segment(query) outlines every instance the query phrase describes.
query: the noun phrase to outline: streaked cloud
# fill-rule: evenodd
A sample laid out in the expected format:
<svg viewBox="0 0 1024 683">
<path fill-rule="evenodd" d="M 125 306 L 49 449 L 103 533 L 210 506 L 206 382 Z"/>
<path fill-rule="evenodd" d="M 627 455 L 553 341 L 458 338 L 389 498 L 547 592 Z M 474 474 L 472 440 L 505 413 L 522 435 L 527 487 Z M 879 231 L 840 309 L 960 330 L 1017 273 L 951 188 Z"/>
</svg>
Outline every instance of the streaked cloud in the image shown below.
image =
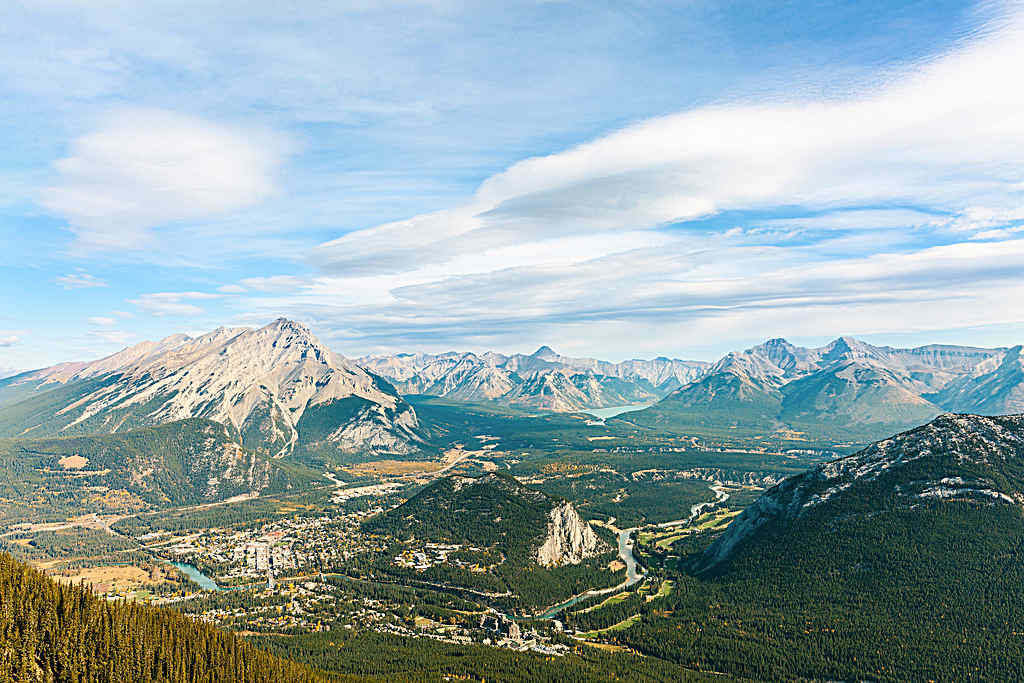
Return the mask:
<svg viewBox="0 0 1024 683">
<path fill-rule="evenodd" d="M 199 301 L 206 301 L 218 298 L 217 294 L 193 291 L 189 292 L 165 292 L 144 294 L 137 298 L 128 300 L 141 310 L 157 316 L 185 316 L 202 314 L 204 309 L 192 302 Z"/>
<path fill-rule="evenodd" d="M 123 330 L 101 329 L 99 330 L 91 330 L 85 335 L 90 341 L 99 342 L 106 345 L 118 347 L 130 344 L 133 337 L 131 333 Z"/>
<path fill-rule="evenodd" d="M 11 347 L 16 345 L 20 343 L 21 339 L 18 335 L 6 335 L 4 336 L 0 336 L 0 347 Z"/>
<path fill-rule="evenodd" d="M 256 277 L 246 278 L 241 281 L 241 286 L 235 285 L 230 285 L 220 288 L 220 291 L 241 292 L 252 290 L 260 292 L 271 292 L 292 291 L 304 285 L 308 280 L 302 277 L 287 275 L 276 275 L 278 276 Z"/>
<path fill-rule="evenodd" d="M 79 289 L 84 288 L 107 287 L 108 283 L 101 279 L 84 272 L 76 272 L 57 277 L 56 280 L 64 289 Z"/>
<path fill-rule="evenodd" d="M 482 339 L 510 344 L 517 336 L 569 345 L 585 326 L 600 326 L 600 344 L 638 344 L 636 330 L 651 325 L 656 347 L 699 330 L 733 337 L 745 329 L 785 335 L 813 329 L 862 334 L 960 326 L 1024 324 L 1024 314 L 1006 303 L 1021 295 L 1024 246 L 1017 233 L 1024 203 L 1024 90 L 1006 87 L 1005 74 L 1024 70 L 1024 19 L 1018 13 L 944 55 L 888 76 L 884 82 L 846 97 L 700 107 L 640 123 L 559 153 L 524 160 L 485 180 L 464 204 L 346 234 L 312 249 L 308 258 L 321 275 L 295 284 L 294 291 L 264 289 L 271 297 L 250 299 L 248 309 L 285 310 L 293 306 L 322 321 L 351 343 L 456 345 Z M 729 227 L 719 227 L 711 218 L 739 214 Z"/>
<path fill-rule="evenodd" d="M 486 348 L 521 350 L 549 342 L 562 352 L 601 355 L 720 353 L 765 336 L 920 333 L 921 344 L 943 329 L 970 328 L 943 338 L 970 343 L 991 328 L 1024 330 L 1017 273 L 1024 271 L 1024 93 L 1012 79 L 1024 66 L 1023 6 L 1018 2 L 940 3 L 652 3 L 591 6 L 573 3 L 423 4 L 337 3 L 303 12 L 256 0 L 243 9 L 211 6 L 189 12 L 158 3 L 28 3 L 6 15 L 0 81 L 11 130 L 2 167 L 4 267 L 19 269 L 2 283 L 13 313 L 7 334 L 19 334 L 40 307 L 54 307 L 48 331 L 4 354 L 3 364 L 18 367 L 106 353 L 122 342 L 285 314 L 307 320 L 340 351 Z M 99 311 L 85 333 L 68 338 L 63 321 L 83 317 L 82 311 Z M 54 282 L 77 293 L 54 298 Z M 42 273 L 46 288 L 25 287 Z"/>
<path fill-rule="evenodd" d="M 807 210 L 833 210 L 818 223 L 881 220 L 884 227 L 934 226 L 934 215 L 950 214 L 966 225 L 974 215 L 989 216 L 1015 210 L 1024 197 L 1018 188 L 1024 166 L 1024 90 L 1006 87 L 1005 74 L 1024 70 L 1024 19 L 1017 16 L 999 31 L 914 68 L 867 93 L 839 99 L 703 107 L 644 122 L 560 153 L 524 160 L 485 180 L 467 204 L 343 235 L 312 250 L 311 261 L 329 273 L 368 273 L 410 270 L 424 263 L 440 263 L 459 255 L 542 238 L 643 229 L 663 229 L 728 211 L 770 210 L 797 206 Z M 894 205 L 927 207 L 932 217 L 913 211 L 879 211 L 873 207 Z"/>
<path fill-rule="evenodd" d="M 248 291 L 246 288 L 239 285 L 231 284 L 219 286 L 217 289 L 218 292 L 226 294 L 237 294 L 244 293 Z"/>
</svg>

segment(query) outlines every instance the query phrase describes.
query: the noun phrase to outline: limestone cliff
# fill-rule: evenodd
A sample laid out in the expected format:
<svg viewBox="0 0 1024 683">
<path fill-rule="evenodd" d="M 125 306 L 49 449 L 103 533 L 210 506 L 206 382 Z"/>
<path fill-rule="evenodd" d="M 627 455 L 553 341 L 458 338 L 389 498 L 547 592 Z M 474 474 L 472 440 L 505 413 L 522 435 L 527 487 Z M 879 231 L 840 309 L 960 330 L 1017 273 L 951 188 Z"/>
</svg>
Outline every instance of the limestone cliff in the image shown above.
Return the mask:
<svg viewBox="0 0 1024 683">
<path fill-rule="evenodd" d="M 551 509 L 548 515 L 547 535 L 537 553 L 537 560 L 540 565 L 548 567 L 570 564 L 578 564 L 587 558 L 609 551 L 609 546 L 599 538 L 590 525 L 582 519 L 570 503 L 564 502 Z"/>
</svg>

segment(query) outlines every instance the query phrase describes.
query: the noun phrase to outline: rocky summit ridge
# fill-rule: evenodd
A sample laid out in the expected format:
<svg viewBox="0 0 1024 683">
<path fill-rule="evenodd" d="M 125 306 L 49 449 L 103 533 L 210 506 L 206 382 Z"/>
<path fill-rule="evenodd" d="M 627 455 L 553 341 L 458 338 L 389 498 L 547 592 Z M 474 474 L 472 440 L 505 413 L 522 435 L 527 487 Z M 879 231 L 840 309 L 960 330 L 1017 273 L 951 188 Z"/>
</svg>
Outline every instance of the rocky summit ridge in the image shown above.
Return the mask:
<svg viewBox="0 0 1024 683">
<path fill-rule="evenodd" d="M 0 391 L 21 391 L 21 400 L 38 400 L 46 394 L 57 415 L 46 424 L 24 424 L 29 435 L 114 432 L 195 417 L 217 421 L 236 429 L 244 444 L 279 457 L 291 453 L 299 441 L 303 416 L 312 409 L 347 400 L 352 406 L 326 438 L 343 451 L 370 450 L 400 454 L 416 449 L 420 440 L 417 414 L 387 383 L 323 345 L 305 325 L 282 318 L 258 329 L 222 327 L 197 337 L 178 335 L 155 342 L 144 342 L 94 362 L 58 365 L 7 379 Z"/>
<path fill-rule="evenodd" d="M 577 358 L 561 355 L 545 344 L 530 354 L 451 352 L 439 354 L 403 354 L 360 357 L 356 362 L 388 379 L 403 393 L 436 395 L 464 401 L 492 401 L 512 406 L 567 412 L 593 408 L 652 402 L 703 373 L 709 364 L 704 362 L 664 358 L 649 360 L 636 359 L 616 363 L 590 358 Z"/>
</svg>

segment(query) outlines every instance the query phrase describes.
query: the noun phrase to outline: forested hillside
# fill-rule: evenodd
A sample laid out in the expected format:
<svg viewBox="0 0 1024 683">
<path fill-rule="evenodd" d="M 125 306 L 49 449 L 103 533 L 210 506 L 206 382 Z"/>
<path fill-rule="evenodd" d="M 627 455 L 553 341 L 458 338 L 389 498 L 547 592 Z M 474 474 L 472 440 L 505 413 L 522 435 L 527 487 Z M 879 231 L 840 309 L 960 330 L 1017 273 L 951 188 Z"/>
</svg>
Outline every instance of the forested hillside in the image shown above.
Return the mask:
<svg viewBox="0 0 1024 683">
<path fill-rule="evenodd" d="M 617 556 L 611 545 L 599 539 L 591 527 L 580 519 L 575 511 L 560 500 L 521 484 L 509 475 L 490 473 L 476 478 L 452 476 L 441 479 L 422 490 L 403 504 L 365 523 L 364 531 L 400 540 L 395 550 L 407 550 L 428 543 L 453 544 L 465 568 L 433 567 L 419 575 L 434 580 L 491 591 L 493 597 L 505 597 L 504 608 L 531 611 L 558 602 L 588 588 L 610 586 L 622 580 L 607 565 Z M 411 570 L 401 570 L 386 562 L 379 570 L 412 576 Z"/>
<path fill-rule="evenodd" d="M 677 574 L 668 560 L 665 568 L 678 582 L 678 589 L 662 602 L 643 607 L 637 625 L 614 636 L 619 644 L 687 666 L 761 680 L 1020 680 L 1024 657 L 1020 624 L 1024 619 L 1024 566 L 1021 554 L 1024 531 L 1024 416 L 988 417 L 959 415 L 941 417 L 927 425 L 885 440 L 853 456 L 824 464 L 771 488 L 731 524 L 728 530 L 706 550 L 697 549 Z M 673 550 L 684 553 L 690 541 L 685 539 Z"/>
<path fill-rule="evenodd" d="M 167 506 L 210 502 L 241 494 L 253 494 L 288 487 L 316 476 L 298 465 L 270 459 L 240 445 L 236 429 L 205 419 L 193 418 L 123 433 L 105 435 L 24 439 L 0 439 L 0 501 L 6 516 L 26 518 L 88 512 L 128 512 Z"/>
<path fill-rule="evenodd" d="M 294 683 L 325 680 L 307 667 L 274 657 L 230 634 L 168 610 L 100 600 L 83 587 L 59 584 L 5 554 L 0 554 L 0 683 L 62 683 L 66 682 L 173 683 Z"/>
</svg>

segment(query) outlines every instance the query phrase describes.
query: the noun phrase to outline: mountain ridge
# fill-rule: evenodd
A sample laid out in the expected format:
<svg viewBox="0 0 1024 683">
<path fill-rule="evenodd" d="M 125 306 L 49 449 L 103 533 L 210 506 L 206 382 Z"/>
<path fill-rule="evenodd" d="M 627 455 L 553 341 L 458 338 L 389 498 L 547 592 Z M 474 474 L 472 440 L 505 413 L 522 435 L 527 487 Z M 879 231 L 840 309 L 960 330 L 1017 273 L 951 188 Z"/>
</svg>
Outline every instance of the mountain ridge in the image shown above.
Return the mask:
<svg viewBox="0 0 1024 683">
<path fill-rule="evenodd" d="M 876 483 L 884 489 L 884 506 L 909 507 L 922 500 L 965 499 L 990 504 L 1024 505 L 1024 415 L 988 416 L 965 414 L 943 414 L 926 424 L 877 442 L 852 455 L 816 466 L 804 473 L 786 479 L 767 491 L 739 515 L 701 557 L 700 566 L 704 571 L 726 560 L 737 547 L 768 524 L 795 524 L 809 512 L 840 498 L 861 496 L 858 489 Z"/>
<path fill-rule="evenodd" d="M 389 384 L 324 346 L 304 325 L 280 318 L 258 329 L 222 327 L 199 336 L 175 335 L 156 342 L 145 342 L 93 362 L 65 364 L 26 373 L 0 381 L 0 435 L 62 435 L 119 431 L 200 416 L 231 426 L 239 432 L 244 445 L 278 457 L 292 453 L 299 442 L 303 419 L 311 410 L 346 400 L 345 420 L 324 438 L 342 452 L 367 451 L 396 454 L 415 452 L 422 442 L 417 414 Z"/>
<path fill-rule="evenodd" d="M 661 357 L 651 360 L 634 359 L 616 363 L 590 358 L 575 358 L 560 355 L 545 344 L 531 354 L 471 353 L 449 352 L 437 354 L 401 354 L 359 357 L 356 362 L 391 381 L 403 393 L 436 395 L 464 401 L 490 401 L 526 408 L 538 408 L 562 412 L 654 401 L 702 373 L 709 364 L 702 361 L 690 361 Z"/>
</svg>

